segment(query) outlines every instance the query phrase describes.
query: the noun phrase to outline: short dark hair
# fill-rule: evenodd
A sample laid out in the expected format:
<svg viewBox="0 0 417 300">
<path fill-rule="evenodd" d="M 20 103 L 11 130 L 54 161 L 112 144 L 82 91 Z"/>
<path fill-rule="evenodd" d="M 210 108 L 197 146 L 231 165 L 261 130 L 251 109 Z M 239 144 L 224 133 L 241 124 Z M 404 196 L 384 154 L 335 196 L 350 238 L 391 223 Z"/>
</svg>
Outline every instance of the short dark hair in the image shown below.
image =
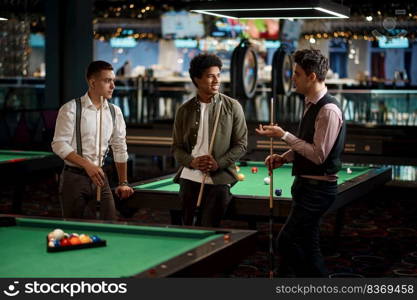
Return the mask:
<svg viewBox="0 0 417 300">
<path fill-rule="evenodd" d="M 102 71 L 103 70 L 113 70 L 113 68 L 111 64 L 105 61 L 100 61 L 100 60 L 98 61 L 94 61 L 89 64 L 86 71 L 86 76 L 87 80 L 91 78 L 94 75 Z"/>
<path fill-rule="evenodd" d="M 201 78 L 204 71 L 208 68 L 217 66 L 221 71 L 222 65 L 222 63 L 220 59 L 217 55 L 213 54 L 211 54 L 203 53 L 196 56 L 191 60 L 190 65 L 189 72 L 191 79 L 195 85 L 196 86 L 197 86 L 196 82 L 194 80 L 195 76 L 197 78 Z"/>
<path fill-rule="evenodd" d="M 309 75 L 314 72 L 316 74 L 318 81 L 324 81 L 329 67 L 329 62 L 327 58 L 322 54 L 320 50 L 312 49 L 306 49 L 302 50 L 295 51 L 294 57 L 294 61 L 304 70 L 307 75 Z"/>
</svg>

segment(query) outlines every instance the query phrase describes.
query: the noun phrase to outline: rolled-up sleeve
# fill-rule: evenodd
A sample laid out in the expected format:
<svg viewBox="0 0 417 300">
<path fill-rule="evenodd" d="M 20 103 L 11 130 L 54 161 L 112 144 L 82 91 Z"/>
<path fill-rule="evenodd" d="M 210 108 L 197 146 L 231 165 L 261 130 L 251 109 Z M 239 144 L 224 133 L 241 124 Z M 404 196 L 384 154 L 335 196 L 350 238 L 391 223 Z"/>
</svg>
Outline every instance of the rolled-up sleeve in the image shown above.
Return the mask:
<svg viewBox="0 0 417 300">
<path fill-rule="evenodd" d="M 75 105 L 74 101 L 71 101 L 64 105 L 63 105 L 59 111 L 57 119 L 56 124 L 53 141 L 52 141 L 51 145 L 53 152 L 61 158 L 64 159 L 72 152 L 75 150 L 71 145 L 72 140 L 74 135 L 74 131 Z"/>
<path fill-rule="evenodd" d="M 318 113 L 315 124 L 315 131 L 313 139 L 313 143 L 309 143 L 297 137 L 290 133 L 283 140 L 290 146 L 292 150 L 297 152 L 317 165 L 322 164 L 327 158 L 330 152 L 331 151 L 341 129 L 343 121 L 342 114 L 339 108 L 333 104 L 326 104 Z"/>
<path fill-rule="evenodd" d="M 122 112 L 119 107 L 115 106 L 114 105 L 116 114 L 115 115 L 115 124 L 112 135 L 110 141 L 110 145 L 112 146 L 114 162 L 121 163 L 127 162 L 128 158 L 126 139 L 126 127 Z"/>
</svg>

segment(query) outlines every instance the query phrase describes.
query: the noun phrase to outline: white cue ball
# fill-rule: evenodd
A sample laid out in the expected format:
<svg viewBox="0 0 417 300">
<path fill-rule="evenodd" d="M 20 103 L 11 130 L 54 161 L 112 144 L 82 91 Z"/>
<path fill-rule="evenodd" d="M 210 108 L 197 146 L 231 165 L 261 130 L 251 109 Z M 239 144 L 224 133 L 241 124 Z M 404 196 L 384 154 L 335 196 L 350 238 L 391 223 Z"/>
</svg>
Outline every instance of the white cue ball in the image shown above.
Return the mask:
<svg viewBox="0 0 417 300">
<path fill-rule="evenodd" d="M 270 177 L 266 177 L 264 178 L 264 182 L 267 186 L 268 185 L 270 184 Z"/>
<path fill-rule="evenodd" d="M 60 229 L 55 229 L 52 233 L 54 239 L 59 240 L 61 240 L 64 236 L 64 231 Z"/>
<path fill-rule="evenodd" d="M 347 168 L 347 173 L 350 174 L 352 173 L 352 170 L 349 168 Z"/>
</svg>

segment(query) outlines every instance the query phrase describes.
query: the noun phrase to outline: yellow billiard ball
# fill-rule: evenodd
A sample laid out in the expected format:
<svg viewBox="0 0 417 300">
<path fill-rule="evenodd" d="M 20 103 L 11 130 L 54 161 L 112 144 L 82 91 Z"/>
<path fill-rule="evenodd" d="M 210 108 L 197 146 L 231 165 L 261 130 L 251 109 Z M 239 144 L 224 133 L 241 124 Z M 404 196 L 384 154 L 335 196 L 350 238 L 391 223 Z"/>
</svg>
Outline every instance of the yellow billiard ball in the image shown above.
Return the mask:
<svg viewBox="0 0 417 300">
<path fill-rule="evenodd" d="M 82 233 L 79 237 L 80 240 L 83 244 L 92 242 L 91 238 L 87 235 L 83 234 Z"/>
<path fill-rule="evenodd" d="M 240 173 L 238 175 L 238 179 L 239 181 L 243 181 L 245 178 L 244 174 Z"/>
</svg>

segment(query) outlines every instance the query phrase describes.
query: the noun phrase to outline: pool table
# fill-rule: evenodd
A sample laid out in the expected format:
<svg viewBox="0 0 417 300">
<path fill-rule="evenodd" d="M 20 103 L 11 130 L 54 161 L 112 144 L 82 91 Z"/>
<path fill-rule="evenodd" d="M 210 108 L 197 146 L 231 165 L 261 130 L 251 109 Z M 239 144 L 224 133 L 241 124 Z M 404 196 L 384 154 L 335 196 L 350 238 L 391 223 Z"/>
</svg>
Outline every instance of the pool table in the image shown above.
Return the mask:
<svg viewBox="0 0 417 300">
<path fill-rule="evenodd" d="M 63 166 L 63 161 L 52 152 L 30 151 L 6 150 L 0 150 L 0 172 L 2 179 L 0 183 L 0 187 L 7 188 L 13 187 L 13 193 L 14 191 L 12 209 L 13 213 L 20 213 L 22 202 L 25 196 L 24 194 L 26 184 L 36 182 L 61 171 Z"/>
<path fill-rule="evenodd" d="M 264 183 L 264 178 L 268 176 L 268 171 L 263 162 L 253 162 L 249 161 L 238 164 L 240 169 L 239 173 L 245 174 L 245 179 L 236 183 L 231 190 L 233 197 L 231 204 L 225 218 L 240 219 L 244 219 L 256 226 L 255 220 L 264 219 L 269 216 L 269 186 Z M 335 211 L 352 201 L 358 199 L 377 188 L 382 186 L 391 179 L 391 168 L 383 167 L 349 166 L 345 164 L 339 173 L 338 188 L 338 199 L 328 211 Z M 180 201 L 178 195 L 179 185 L 172 182 L 173 174 L 166 176 L 157 178 L 133 184 L 135 192 L 133 197 L 127 200 L 126 206 L 134 208 L 145 208 L 166 209 L 177 211 L 181 209 Z M 291 175 L 292 164 L 288 164 L 274 170 L 274 189 L 282 189 L 282 196 L 278 197 L 274 197 L 274 208 L 273 213 L 276 218 L 282 220 L 287 217 L 291 206 L 291 186 L 294 179 Z M 339 210 L 338 222 L 343 216 L 343 210 Z M 258 172 L 253 174 L 251 171 L 253 167 L 258 167 Z M 352 173 L 346 172 L 349 167 Z"/>
<path fill-rule="evenodd" d="M 181 277 L 202 277 L 212 275 L 225 270 L 252 252 L 255 248 L 255 231 L 245 230 L 202 228 L 201 229 L 173 226 L 142 226 L 131 223 L 53 219 L 25 217 L 14 215 L 0 215 L 0 240 L 5 241 L 0 248 L 0 256 L 2 261 L 0 271 L 0 277 L 24 278 L 39 277 L 57 278 L 68 277 L 107 277 L 111 278 L 122 277 L 166 277 L 170 276 Z M 47 252 L 46 245 L 46 234 L 58 227 L 69 233 L 75 232 L 98 236 L 106 241 L 107 245 L 102 247 L 54 252 Z"/>
</svg>

